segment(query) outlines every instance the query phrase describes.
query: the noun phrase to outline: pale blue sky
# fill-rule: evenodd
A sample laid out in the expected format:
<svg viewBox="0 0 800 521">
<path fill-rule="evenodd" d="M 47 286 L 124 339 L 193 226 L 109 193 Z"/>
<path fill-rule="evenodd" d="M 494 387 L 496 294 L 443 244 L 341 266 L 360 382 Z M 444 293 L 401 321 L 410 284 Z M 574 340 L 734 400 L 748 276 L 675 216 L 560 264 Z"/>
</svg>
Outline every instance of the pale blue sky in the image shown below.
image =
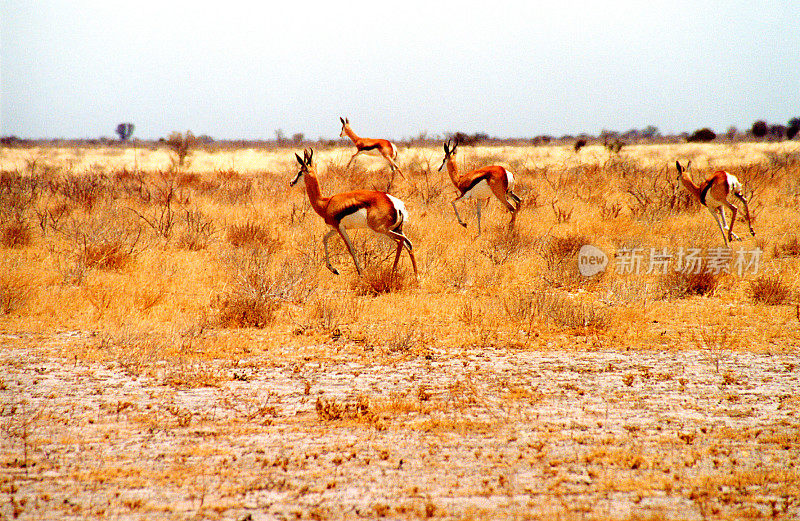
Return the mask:
<svg viewBox="0 0 800 521">
<path fill-rule="evenodd" d="M 0 134 L 31 138 L 77 138 L 114 137 L 117 123 L 130 120 L 137 126 L 133 137 L 156 138 L 184 129 L 221 139 L 273 139 L 278 128 L 288 135 L 301 131 L 309 138 L 338 137 L 340 115 L 349 117 L 355 131 L 364 136 L 399 138 L 459 131 L 505 137 L 572 134 L 657 126 L 664 133 L 687 131 L 706 126 L 723 133 L 731 124 L 745 130 L 757 119 L 783 124 L 800 114 L 800 1 L 599 1 L 386 2 L 204 2 L 51 0 L 0 0 Z"/>
</svg>

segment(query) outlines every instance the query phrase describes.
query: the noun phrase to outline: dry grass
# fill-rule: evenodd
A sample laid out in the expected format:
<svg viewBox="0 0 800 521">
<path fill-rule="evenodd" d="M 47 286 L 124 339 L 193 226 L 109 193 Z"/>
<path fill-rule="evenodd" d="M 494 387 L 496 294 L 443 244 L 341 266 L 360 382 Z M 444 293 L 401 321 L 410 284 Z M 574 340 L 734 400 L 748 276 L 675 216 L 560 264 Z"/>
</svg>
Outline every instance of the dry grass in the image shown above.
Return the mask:
<svg viewBox="0 0 800 521">
<path fill-rule="evenodd" d="M 289 190 L 296 149 L 191 151 L 182 167 L 166 149 L 3 149 L 0 158 L 0 331 L 8 345 L 1 382 L 7 428 L 0 492 L 15 499 L 0 515 L 11 517 L 58 505 L 65 517 L 244 518 L 243 504 L 276 505 L 276 517 L 340 518 L 343 493 L 356 482 L 381 484 L 380 499 L 348 500 L 349 516 L 476 518 L 541 516 L 564 518 L 722 518 L 795 514 L 798 472 L 783 463 L 798 459 L 795 388 L 800 314 L 790 305 L 796 297 L 800 264 L 796 230 L 800 224 L 800 163 L 794 143 L 733 144 L 626 146 L 614 154 L 597 145 L 573 146 L 464 147 L 462 169 L 500 162 L 514 171 L 523 204 L 511 232 L 507 213 L 491 202 L 478 236 L 470 202 L 459 208 L 470 226 L 459 227 L 449 202 L 456 196 L 447 175 L 437 171 L 441 147 L 401 149 L 400 164 L 406 179 L 395 179 L 393 194 L 405 201 L 411 217 L 404 230 L 414 244 L 421 275 L 415 280 L 405 252 L 393 273 L 394 243 L 363 229 L 350 234 L 365 274 L 358 278 L 349 253 L 337 237 L 330 240 L 330 259 L 343 275 L 335 276 L 325 268 L 322 238 L 327 230 L 301 190 Z M 691 159 L 697 176 L 726 167 L 744 182 L 758 236 L 732 244 L 733 252 L 762 250 L 758 266 L 718 273 L 647 270 L 651 249 L 710 251 L 723 245 L 716 223 L 675 183 L 674 160 Z M 346 171 L 350 148 L 316 149 L 323 193 L 387 186 L 385 163 L 368 158 Z M 146 467 L 122 455 L 68 465 L 77 500 L 45 478 L 26 480 L 25 472 L 65 476 L 56 466 L 88 447 L 103 447 L 126 438 L 148 455 Z M 579 275 L 577 255 L 586 243 L 607 253 L 610 269 L 590 279 Z M 639 248 L 644 257 L 638 273 L 613 268 L 618 252 Z M 69 381 L 76 401 L 55 411 L 48 399 L 66 400 L 51 383 Z M 169 490 L 166 503 L 133 493 L 145 486 Z M 248 444 L 251 438 L 275 436 L 267 447 Z M 725 420 L 709 426 L 706 410 Z M 112 488 L 123 492 L 116 500 L 103 494 Z M 25 415 L 8 411 L 26 401 Z M 347 497 L 373 497 L 361 488 Z M 92 403 L 85 417 L 80 402 Z"/>
<path fill-rule="evenodd" d="M 793 274 L 797 261 L 797 237 L 790 230 L 799 217 L 795 205 L 785 202 L 800 184 L 800 169 L 791 144 L 625 146 L 618 154 L 588 144 L 577 154 L 569 147 L 467 147 L 462 155 L 464 169 L 495 161 L 513 168 L 523 202 L 514 231 L 506 230 L 507 216 L 495 203 L 488 208 L 483 235 L 456 227 L 450 202 L 454 190 L 447 176 L 435 169 L 441 155 L 437 147 L 404 150 L 406 179 L 396 179 L 393 193 L 405 201 L 411 217 L 405 229 L 415 245 L 421 271 L 419 282 L 410 277 L 407 255 L 402 255 L 399 272 L 391 272 L 395 244 L 368 232 L 353 232 L 353 240 L 366 276 L 356 277 L 348 252 L 338 238 L 331 239 L 331 262 L 345 274 L 337 278 L 324 271 L 321 239 L 326 227 L 311 209 L 302 190 L 288 190 L 287 183 L 295 168 L 293 150 L 192 150 L 190 167 L 173 166 L 169 151 L 124 148 L 105 155 L 102 149 L 5 149 L 0 194 L 4 218 L 2 247 L 36 260 L 25 269 L 46 285 L 30 289 L 33 300 L 66 298 L 66 312 L 55 315 L 33 305 L 40 328 L 114 326 L 146 320 L 165 330 L 175 322 L 194 322 L 212 305 L 222 329 L 232 326 L 291 330 L 308 315 L 294 307 L 332 299 L 359 300 L 369 310 L 355 321 L 354 328 L 395 323 L 379 296 L 406 295 L 409 310 L 421 310 L 443 328 L 431 335 L 434 345 L 449 345 L 448 322 L 458 318 L 451 306 L 453 294 L 467 297 L 481 310 L 519 307 L 508 301 L 537 287 L 533 314 L 566 331 L 598 323 L 605 332 L 618 329 L 614 318 L 597 305 L 635 278 L 640 286 L 660 287 L 662 291 L 646 291 L 638 302 L 616 298 L 613 302 L 615 316 L 626 316 L 631 305 L 654 303 L 663 295 L 675 301 L 696 295 L 734 303 L 750 292 L 750 284 L 760 273 L 731 274 L 660 272 L 623 273 L 610 267 L 604 275 L 587 279 L 577 273 L 577 252 L 584 243 L 600 247 L 612 258 L 622 248 L 660 249 L 699 248 L 704 252 L 721 244 L 713 222 L 675 181 L 674 158 L 691 158 L 700 177 L 706 169 L 725 167 L 739 176 L 749 191 L 758 237 L 734 245 L 734 249 L 764 250 L 759 269 Z M 385 165 L 367 158 L 356 168 L 344 169 L 349 149 L 318 149 L 323 193 L 385 186 Z M 482 324 L 510 338 L 525 312 L 495 312 Z M 245 251 L 258 251 L 264 258 L 257 267 L 244 267 Z M 112 323 L 93 324 L 98 307 L 116 312 L 101 314 Z M 79 288 L 77 301 L 64 289 L 70 286 Z M 104 287 L 105 297 L 97 299 L 97 287 Z M 24 327 L 26 314 L 13 318 Z M 94 314 L 80 311 L 87 303 Z"/>
<path fill-rule="evenodd" d="M 793 292 L 790 286 L 779 276 L 766 276 L 762 275 L 750 282 L 749 291 L 754 302 L 770 305 L 779 305 L 788 303 L 792 300 Z"/>
</svg>

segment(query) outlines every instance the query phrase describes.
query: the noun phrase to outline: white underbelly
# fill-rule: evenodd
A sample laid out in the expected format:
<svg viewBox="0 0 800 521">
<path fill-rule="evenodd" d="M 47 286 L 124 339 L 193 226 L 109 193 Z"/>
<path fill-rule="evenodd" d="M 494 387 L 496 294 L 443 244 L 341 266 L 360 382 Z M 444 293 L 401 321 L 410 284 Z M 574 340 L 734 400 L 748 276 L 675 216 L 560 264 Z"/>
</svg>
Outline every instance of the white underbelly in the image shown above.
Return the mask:
<svg viewBox="0 0 800 521">
<path fill-rule="evenodd" d="M 367 210 L 363 208 L 355 212 L 347 215 L 340 222 L 341 226 L 348 228 L 368 228 L 367 219 Z"/>
<path fill-rule="evenodd" d="M 486 180 L 482 180 L 472 188 L 463 195 L 462 198 L 467 198 L 482 199 L 490 197 L 493 193 Z"/>
</svg>

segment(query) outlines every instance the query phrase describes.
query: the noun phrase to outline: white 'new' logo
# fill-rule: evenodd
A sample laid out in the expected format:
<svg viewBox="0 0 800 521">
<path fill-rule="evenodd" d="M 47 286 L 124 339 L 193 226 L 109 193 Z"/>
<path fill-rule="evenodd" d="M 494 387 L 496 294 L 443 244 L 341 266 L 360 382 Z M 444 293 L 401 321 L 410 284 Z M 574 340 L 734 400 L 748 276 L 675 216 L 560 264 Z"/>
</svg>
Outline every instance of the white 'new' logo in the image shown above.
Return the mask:
<svg viewBox="0 0 800 521">
<path fill-rule="evenodd" d="M 588 277 L 604 271 L 608 264 L 608 257 L 603 251 L 596 247 L 591 245 L 584 245 L 579 249 L 578 260 L 578 267 L 581 275 Z"/>
</svg>

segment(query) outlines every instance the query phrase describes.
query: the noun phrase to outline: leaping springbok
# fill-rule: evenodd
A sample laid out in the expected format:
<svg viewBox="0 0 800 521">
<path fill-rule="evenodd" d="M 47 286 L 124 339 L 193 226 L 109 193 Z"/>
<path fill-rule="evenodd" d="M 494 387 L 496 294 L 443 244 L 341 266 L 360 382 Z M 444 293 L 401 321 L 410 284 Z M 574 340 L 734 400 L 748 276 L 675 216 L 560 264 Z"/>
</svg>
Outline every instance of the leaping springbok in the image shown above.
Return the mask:
<svg viewBox="0 0 800 521">
<path fill-rule="evenodd" d="M 485 166 L 463 174 L 459 174 L 455 159 L 458 143 L 453 143 L 451 148 L 449 139 L 444 145 L 445 156 L 439 170 L 440 172 L 446 164 L 450 179 L 461 194 L 451 202 L 459 223 L 466 228 L 467 224 L 461 219 L 455 203 L 461 200 L 472 198 L 476 199 L 476 211 L 478 227 L 478 236 L 481 232 L 480 222 L 481 216 L 481 200 L 486 199 L 488 204 L 489 197 L 494 196 L 511 214 L 509 229 L 513 228 L 521 200 L 512 190 L 515 182 L 514 175 L 504 167 L 495 165 Z"/>
<path fill-rule="evenodd" d="M 378 154 L 384 157 L 389 164 L 391 169 L 391 177 L 388 185 L 390 188 L 394 178 L 395 172 L 399 172 L 402 178 L 402 172 L 396 162 L 397 156 L 397 148 L 393 143 L 385 139 L 372 139 L 359 137 L 352 129 L 349 123 L 349 119 L 340 117 L 342 129 L 339 137 L 349 137 L 355 145 L 357 150 L 352 156 L 346 166 L 348 169 L 353 161 L 359 154 Z"/>
<path fill-rule="evenodd" d="M 741 192 L 742 186 L 738 179 L 730 173 L 723 171 L 717 171 L 710 175 L 698 186 L 692 180 L 689 174 L 691 159 L 684 169 L 678 160 L 676 164 L 678 172 L 678 178 L 683 184 L 709 211 L 717 223 L 722 234 L 726 247 L 733 240 L 741 240 L 732 230 L 737 214 L 737 207 L 728 200 L 730 192 L 743 203 L 748 226 L 751 234 L 755 237 L 750 218 L 748 204 Z M 726 223 L 724 210 L 726 206 L 731 212 L 731 218 L 730 227 Z"/>
<path fill-rule="evenodd" d="M 358 275 L 363 274 L 346 228 L 369 228 L 378 233 L 388 236 L 397 242 L 397 249 L 392 270 L 396 270 L 403 246 L 407 249 L 416 277 L 417 267 L 411 242 L 403 233 L 402 228 L 404 223 L 408 221 L 408 213 L 402 201 L 384 192 L 369 190 L 357 190 L 326 197 L 322 197 L 316 173 L 316 166 L 312 163 L 313 149 L 304 150 L 304 157 L 295 154 L 301 169 L 290 183 L 291 187 L 303 180 L 312 207 L 332 229 L 323 237 L 326 265 L 331 272 L 337 275 L 340 273 L 330 264 L 328 245 L 329 238 L 337 233 L 342 237 L 354 261 Z"/>
</svg>

